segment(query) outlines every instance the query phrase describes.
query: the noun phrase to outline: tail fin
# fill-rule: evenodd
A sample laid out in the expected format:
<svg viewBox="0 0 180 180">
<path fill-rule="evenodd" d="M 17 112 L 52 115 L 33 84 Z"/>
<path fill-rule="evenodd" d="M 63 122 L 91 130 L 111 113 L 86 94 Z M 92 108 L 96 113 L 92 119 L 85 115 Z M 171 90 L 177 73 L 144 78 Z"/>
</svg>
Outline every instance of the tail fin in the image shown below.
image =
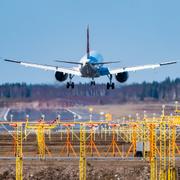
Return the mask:
<svg viewBox="0 0 180 180">
<path fill-rule="evenodd" d="M 90 55 L 90 51 L 89 40 L 89 24 L 87 27 L 87 57 L 88 59 Z"/>
</svg>

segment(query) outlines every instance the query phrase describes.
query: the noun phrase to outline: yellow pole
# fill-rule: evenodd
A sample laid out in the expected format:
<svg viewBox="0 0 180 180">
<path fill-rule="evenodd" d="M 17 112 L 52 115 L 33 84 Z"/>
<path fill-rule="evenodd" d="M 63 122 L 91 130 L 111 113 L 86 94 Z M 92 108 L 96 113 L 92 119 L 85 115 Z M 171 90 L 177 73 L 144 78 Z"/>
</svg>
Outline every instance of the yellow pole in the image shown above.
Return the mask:
<svg viewBox="0 0 180 180">
<path fill-rule="evenodd" d="M 79 168 L 79 180 L 86 180 L 86 130 L 85 128 L 81 123 L 80 128 L 80 153 Z"/>
<path fill-rule="evenodd" d="M 156 168 L 156 158 L 155 160 L 156 156 L 156 142 L 155 135 L 156 137 L 155 126 L 154 124 L 150 124 L 150 137 L 149 135 L 150 140 L 149 138 L 150 144 L 150 180 L 155 180 L 157 179 Z"/>
<path fill-rule="evenodd" d="M 23 157 L 22 150 L 22 124 L 17 124 L 16 131 L 16 180 L 22 180 L 23 178 L 23 164 L 22 155 Z"/>
<path fill-rule="evenodd" d="M 172 124 L 170 125 L 169 126 L 169 156 L 168 171 L 168 180 L 175 180 L 176 178 L 175 160 L 175 152 L 176 136 L 176 126 Z M 169 122 L 172 123 L 174 122 Z"/>
<path fill-rule="evenodd" d="M 166 156 L 167 158 L 166 151 L 166 124 L 165 122 L 161 122 L 160 125 L 160 178 L 158 179 L 162 180 L 166 180 Z"/>
<path fill-rule="evenodd" d="M 37 130 L 37 135 L 38 147 L 38 151 L 40 159 L 44 159 L 45 157 L 45 140 L 44 129 L 43 124 L 40 123 Z"/>
<path fill-rule="evenodd" d="M 137 125 L 134 125 L 133 128 L 132 137 L 133 151 L 133 158 L 136 154 L 136 144 L 137 138 L 137 134 L 136 129 L 137 131 Z"/>
</svg>

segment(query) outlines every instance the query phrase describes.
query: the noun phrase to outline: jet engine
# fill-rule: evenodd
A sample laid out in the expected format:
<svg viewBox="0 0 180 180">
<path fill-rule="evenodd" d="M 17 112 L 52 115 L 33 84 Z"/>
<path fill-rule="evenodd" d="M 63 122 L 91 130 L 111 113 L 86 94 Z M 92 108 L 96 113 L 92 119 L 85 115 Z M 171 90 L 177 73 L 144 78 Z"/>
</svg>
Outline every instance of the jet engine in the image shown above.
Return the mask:
<svg viewBox="0 0 180 180">
<path fill-rule="evenodd" d="M 60 81 L 60 82 L 64 81 L 68 78 L 68 74 L 66 73 L 60 72 L 56 71 L 58 72 L 55 72 L 55 76 L 56 80 Z"/>
<path fill-rule="evenodd" d="M 128 76 L 128 72 L 121 72 L 123 73 L 119 73 L 115 75 L 116 80 L 121 83 L 123 83 L 127 81 L 129 74 Z"/>
</svg>

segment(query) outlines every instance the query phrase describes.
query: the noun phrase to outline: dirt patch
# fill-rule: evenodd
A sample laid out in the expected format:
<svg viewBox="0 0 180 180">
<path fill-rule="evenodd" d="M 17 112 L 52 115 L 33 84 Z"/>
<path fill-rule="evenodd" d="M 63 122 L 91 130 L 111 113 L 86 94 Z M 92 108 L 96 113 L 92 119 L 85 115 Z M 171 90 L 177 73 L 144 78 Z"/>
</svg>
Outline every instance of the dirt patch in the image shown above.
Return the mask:
<svg viewBox="0 0 180 180">
<path fill-rule="evenodd" d="M 91 162 L 87 162 L 87 180 L 126 180 L 145 180 L 149 179 L 149 166 L 139 162 L 135 163 L 119 161 L 89 161 Z M 78 180 L 79 178 L 79 166 L 78 161 L 42 161 L 26 161 L 24 162 L 23 173 L 23 179 L 26 180 L 65 180 L 69 179 L 70 180 Z M 8 160 L 7 162 L 6 160 L 6 165 L 1 163 L 0 174 L 0 179 L 3 180 L 15 180 L 15 164 L 14 164 Z M 8 165 L 8 163 L 11 163 L 11 164 Z"/>
</svg>

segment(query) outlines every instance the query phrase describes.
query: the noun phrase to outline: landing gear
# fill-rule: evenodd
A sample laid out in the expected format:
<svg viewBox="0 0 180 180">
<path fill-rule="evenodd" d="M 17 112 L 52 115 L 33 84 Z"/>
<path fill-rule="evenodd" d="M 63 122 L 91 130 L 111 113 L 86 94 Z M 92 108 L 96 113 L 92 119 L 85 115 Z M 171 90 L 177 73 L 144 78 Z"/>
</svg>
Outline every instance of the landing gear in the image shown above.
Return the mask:
<svg viewBox="0 0 180 180">
<path fill-rule="evenodd" d="M 91 81 L 90 85 L 91 84 L 92 87 L 94 85 L 95 87 L 95 81 Z"/>
<path fill-rule="evenodd" d="M 111 83 L 107 83 L 107 89 L 111 89 L 110 88 L 114 89 L 115 88 L 115 84 L 113 83 L 109 84 Z"/>
<path fill-rule="evenodd" d="M 114 89 L 115 87 L 115 85 L 112 81 L 112 75 L 110 75 L 112 74 L 108 75 L 108 77 L 110 81 L 111 82 L 107 83 L 107 89 L 111 89 L 109 88 Z"/>
<path fill-rule="evenodd" d="M 95 86 L 95 84 L 94 77 L 93 77 L 91 82 L 90 83 L 91 86 Z"/>
<path fill-rule="evenodd" d="M 73 75 L 69 74 L 69 78 L 70 80 L 71 81 L 67 82 L 66 87 L 68 88 L 72 87 L 70 88 L 74 89 L 74 82 L 72 82 L 72 78 L 75 77 Z"/>
<path fill-rule="evenodd" d="M 72 87 L 70 88 L 74 89 L 74 82 L 67 82 L 66 87 L 68 88 Z"/>
</svg>

